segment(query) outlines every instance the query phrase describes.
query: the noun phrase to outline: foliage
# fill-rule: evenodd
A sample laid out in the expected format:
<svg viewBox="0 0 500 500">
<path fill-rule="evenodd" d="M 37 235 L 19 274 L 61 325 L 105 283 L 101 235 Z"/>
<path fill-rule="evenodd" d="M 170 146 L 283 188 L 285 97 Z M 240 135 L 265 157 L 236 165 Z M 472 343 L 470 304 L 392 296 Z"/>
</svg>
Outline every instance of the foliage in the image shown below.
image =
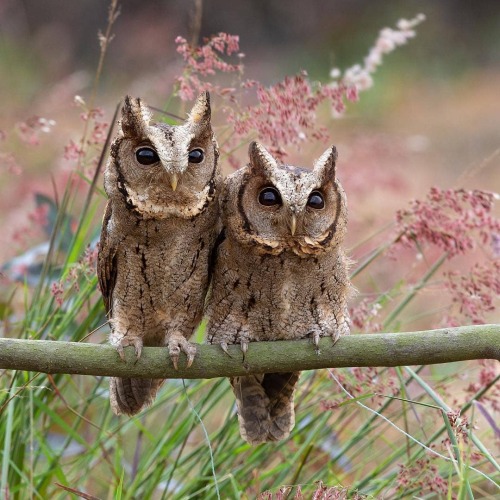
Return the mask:
<svg viewBox="0 0 500 500">
<path fill-rule="evenodd" d="M 304 373 L 296 397 L 297 423 L 291 436 L 287 441 L 251 447 L 239 437 L 233 400 L 226 380 L 167 381 L 153 406 L 133 419 L 111 415 L 106 379 L 17 372 L 0 372 L 0 494 L 7 498 L 67 498 L 68 491 L 86 498 L 256 498 L 322 498 L 403 497 L 433 493 L 456 498 L 497 493 L 499 468 L 491 450 L 498 435 L 493 412 L 498 412 L 498 365 L 485 361 L 441 368 L 339 369 Z M 433 188 L 425 200 L 412 202 L 395 215 L 392 227 L 376 237 L 361 237 L 353 252 L 358 262 L 351 272 L 360 293 L 351 313 L 356 331 L 396 330 L 413 322 L 419 310 L 431 311 L 418 321 L 427 326 L 467 321 L 480 322 L 497 307 L 498 283 L 491 274 L 498 269 L 498 222 L 491 211 L 495 195 L 484 191 L 444 190 Z M 36 214 L 49 236 L 34 258 L 33 249 L 3 266 L 3 287 L 12 291 L 2 303 L 3 335 L 23 338 L 105 342 L 106 321 L 94 273 L 96 244 L 104 199 L 99 178 L 111 128 L 93 102 L 95 90 L 87 104 L 78 96 L 75 102 L 83 107 L 84 133 L 65 148 L 66 159 L 75 163 L 62 196 L 51 203 L 39 198 Z M 256 136 L 283 158 L 287 147 L 304 146 L 327 137 L 331 113 L 326 120 L 319 106 L 326 101 L 336 114 L 345 112 L 345 100 L 354 101 L 369 85 L 382 56 L 414 36 L 415 21 L 401 21 L 397 30 L 384 30 L 364 63 L 342 73 L 335 70 L 329 83 L 312 82 L 304 71 L 269 86 L 242 78 L 242 62 L 226 63 L 224 57 L 239 53 L 239 39 L 222 33 L 198 47 L 190 47 L 184 39 L 176 39 L 186 67 L 178 79 L 177 96 L 186 100 L 202 88 L 209 88 L 220 100 L 225 123 L 217 130 L 225 160 L 234 162 L 233 151 Z M 17 128 L 19 139 L 33 145 L 51 129 L 51 121 L 38 117 Z M 117 11 L 113 12 L 103 40 L 98 78 Z M 346 176 L 347 192 L 354 196 L 367 187 Z M 220 71 L 238 77 L 234 85 L 218 84 Z M 2 152 L 10 170 L 20 174 L 15 158 Z M 249 92 L 253 91 L 253 104 L 242 105 Z"/>
</svg>

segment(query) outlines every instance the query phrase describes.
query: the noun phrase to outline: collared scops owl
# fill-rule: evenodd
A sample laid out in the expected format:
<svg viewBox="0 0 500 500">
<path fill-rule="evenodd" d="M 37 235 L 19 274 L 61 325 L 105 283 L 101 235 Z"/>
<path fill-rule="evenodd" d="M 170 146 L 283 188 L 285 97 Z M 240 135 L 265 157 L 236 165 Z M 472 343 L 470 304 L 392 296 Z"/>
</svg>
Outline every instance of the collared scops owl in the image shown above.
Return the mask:
<svg viewBox="0 0 500 500">
<path fill-rule="evenodd" d="M 98 259 L 98 278 L 111 326 L 110 342 L 122 356 L 124 347 L 133 346 L 139 358 L 143 346 L 166 346 L 176 367 L 181 350 L 187 355 L 189 367 L 197 350 L 188 340 L 200 322 L 209 281 L 208 269 L 211 251 L 219 231 L 218 198 L 220 183 L 217 144 L 212 130 L 209 93 L 202 93 L 184 123 L 177 126 L 151 122 L 151 112 L 141 99 L 126 98 L 123 106 L 120 130 L 111 147 L 110 157 L 105 172 L 105 190 L 109 198 L 103 222 Z M 110 384 L 110 399 L 113 412 L 133 415 L 152 402 L 163 380 L 155 379 L 112 378 Z"/>
<path fill-rule="evenodd" d="M 331 337 L 333 341 L 349 333 L 349 319 L 347 301 L 351 288 L 348 273 L 348 261 L 342 248 L 346 231 L 347 211 L 345 194 L 336 176 L 336 150 L 332 146 L 317 160 L 312 170 L 282 165 L 258 143 L 251 143 L 249 150 L 249 164 L 227 178 L 222 189 L 220 203 L 224 238 L 217 247 L 211 294 L 206 307 L 208 343 L 219 344 L 226 350 L 228 344 L 240 344 L 245 353 L 250 342 L 300 339 L 310 337 L 317 346 L 320 337 Z M 272 373 L 233 377 L 230 381 L 236 399 L 241 436 L 251 444 L 280 440 L 288 436 L 294 424 L 294 393 L 300 371 L 286 373 Z"/>
</svg>

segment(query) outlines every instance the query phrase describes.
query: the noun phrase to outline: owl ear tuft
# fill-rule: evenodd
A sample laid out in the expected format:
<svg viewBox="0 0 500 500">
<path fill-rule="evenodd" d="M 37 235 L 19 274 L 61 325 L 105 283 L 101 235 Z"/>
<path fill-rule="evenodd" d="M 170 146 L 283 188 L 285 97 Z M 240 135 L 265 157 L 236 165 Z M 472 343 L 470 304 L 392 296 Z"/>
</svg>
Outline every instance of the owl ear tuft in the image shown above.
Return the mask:
<svg viewBox="0 0 500 500">
<path fill-rule="evenodd" d="M 253 140 L 249 147 L 249 154 L 250 166 L 253 170 L 262 171 L 266 171 L 269 169 L 273 169 L 277 167 L 277 163 L 273 156 L 259 143 Z"/>
<path fill-rule="evenodd" d="M 146 129 L 149 125 L 151 118 L 151 112 L 145 103 L 139 98 L 131 98 L 130 96 L 126 96 L 124 100 L 124 104 L 122 108 L 122 113 L 121 126 L 124 136 L 139 137 L 147 136 Z"/>
<path fill-rule="evenodd" d="M 315 163 L 314 167 L 314 171 L 319 174 L 321 178 L 321 182 L 324 182 L 328 180 L 335 181 L 336 169 L 336 162 L 338 155 L 335 146 L 333 146 L 326 150 Z"/>
<path fill-rule="evenodd" d="M 210 124 L 211 120 L 211 114 L 210 95 L 208 91 L 200 93 L 194 105 L 189 114 L 188 119 L 189 122 L 194 125 L 202 128 Z"/>
</svg>

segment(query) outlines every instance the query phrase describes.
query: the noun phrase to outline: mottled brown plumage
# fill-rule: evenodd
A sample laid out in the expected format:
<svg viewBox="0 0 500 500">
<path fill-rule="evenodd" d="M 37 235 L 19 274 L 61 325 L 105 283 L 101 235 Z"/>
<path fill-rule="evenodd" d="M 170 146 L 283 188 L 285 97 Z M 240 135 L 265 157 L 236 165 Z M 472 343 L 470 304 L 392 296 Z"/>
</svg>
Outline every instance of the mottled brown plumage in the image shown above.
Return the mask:
<svg viewBox="0 0 500 500">
<path fill-rule="evenodd" d="M 105 190 L 109 197 L 102 228 L 98 264 L 99 283 L 111 325 L 110 342 L 123 358 L 123 347 L 134 346 L 138 358 L 143 346 L 167 346 L 173 362 L 177 365 L 180 352 L 186 353 L 190 365 L 196 352 L 195 346 L 187 342 L 201 319 L 209 278 L 208 267 L 211 253 L 218 231 L 218 194 L 220 179 L 217 144 L 211 128 L 209 94 L 201 94 L 183 125 L 150 124 L 151 114 L 146 105 L 139 99 L 126 98 L 122 111 L 121 130 L 113 143 L 105 174 Z M 110 382 L 110 401 L 114 412 L 133 415 L 152 402 L 163 380 L 112 378 Z"/>
<path fill-rule="evenodd" d="M 221 196 L 221 214 L 226 238 L 218 245 L 211 293 L 207 305 L 207 342 L 221 344 L 224 350 L 228 344 L 240 344 L 245 353 L 249 342 L 297 339 L 310 337 L 316 346 L 320 337 L 329 336 L 335 341 L 341 336 L 349 333 L 347 298 L 351 289 L 347 267 L 347 259 L 341 247 L 346 232 L 347 214 L 345 194 L 335 174 L 336 151 L 333 147 L 325 152 L 316 163 L 312 171 L 281 165 L 260 144 L 252 143 L 249 150 L 250 163 L 226 179 Z M 242 438 L 253 444 L 284 439 L 294 426 L 293 395 L 300 372 L 234 377 L 230 381 L 236 397 Z"/>
</svg>

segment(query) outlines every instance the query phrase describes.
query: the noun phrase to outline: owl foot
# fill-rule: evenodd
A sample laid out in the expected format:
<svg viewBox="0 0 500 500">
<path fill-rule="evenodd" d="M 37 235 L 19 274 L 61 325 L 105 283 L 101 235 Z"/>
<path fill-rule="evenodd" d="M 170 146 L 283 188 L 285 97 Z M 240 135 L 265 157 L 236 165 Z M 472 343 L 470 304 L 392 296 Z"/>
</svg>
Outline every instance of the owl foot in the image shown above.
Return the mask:
<svg viewBox="0 0 500 500">
<path fill-rule="evenodd" d="M 175 333 L 170 336 L 167 341 L 167 345 L 169 352 L 169 354 L 175 369 L 177 370 L 178 366 L 179 356 L 181 351 L 185 353 L 187 358 L 187 363 L 186 367 L 189 368 L 192 364 L 194 360 L 196 353 L 196 346 L 192 344 L 183 336 L 181 334 Z"/>
<path fill-rule="evenodd" d="M 120 339 L 118 343 L 115 347 L 122 361 L 126 361 L 124 350 L 124 348 L 129 346 L 133 346 L 135 350 L 136 361 L 140 358 L 142 353 L 143 343 L 142 339 L 138 337 L 133 338 L 129 338 L 125 336 Z"/>
</svg>

